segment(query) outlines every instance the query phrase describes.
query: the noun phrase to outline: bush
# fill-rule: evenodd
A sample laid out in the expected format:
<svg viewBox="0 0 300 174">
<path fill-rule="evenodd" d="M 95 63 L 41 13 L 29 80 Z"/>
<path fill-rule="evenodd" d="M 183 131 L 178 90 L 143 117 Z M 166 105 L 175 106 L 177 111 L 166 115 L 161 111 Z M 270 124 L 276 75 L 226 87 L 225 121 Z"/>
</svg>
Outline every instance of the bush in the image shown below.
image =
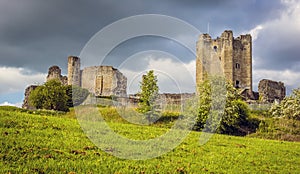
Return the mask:
<svg viewBox="0 0 300 174">
<path fill-rule="evenodd" d="M 62 85 L 60 81 L 54 79 L 47 82 L 43 85 L 38 87 L 30 93 L 29 100 L 30 105 L 31 105 L 38 109 L 56 110 L 59 111 L 68 111 L 67 101 L 68 97 L 66 93 L 65 87 Z"/>
<path fill-rule="evenodd" d="M 291 95 L 291 96 L 286 97 L 282 100 L 280 104 L 278 104 L 274 103 L 269 111 L 272 116 L 275 117 L 284 117 L 289 119 L 300 120 L 300 89 L 294 89 L 292 94 Z"/>
<path fill-rule="evenodd" d="M 204 132 L 205 131 L 210 132 L 216 130 L 217 134 L 218 133 L 233 135 L 245 135 L 250 132 L 252 132 L 258 127 L 258 123 L 254 120 L 249 119 L 249 110 L 248 106 L 245 102 L 241 100 L 241 97 L 233 86 L 222 78 L 215 77 L 205 81 L 199 86 L 198 93 L 199 91 L 199 100 L 198 115 L 194 129 L 199 131 L 205 128 Z M 213 95 L 218 98 L 213 101 L 212 99 L 212 95 Z M 226 94 L 226 97 L 220 97 L 217 95 L 223 95 Z M 214 107 L 212 110 L 212 101 L 214 103 Z M 216 94 L 212 93 L 213 89 Z M 221 102 L 225 102 L 225 105 Z"/>
</svg>

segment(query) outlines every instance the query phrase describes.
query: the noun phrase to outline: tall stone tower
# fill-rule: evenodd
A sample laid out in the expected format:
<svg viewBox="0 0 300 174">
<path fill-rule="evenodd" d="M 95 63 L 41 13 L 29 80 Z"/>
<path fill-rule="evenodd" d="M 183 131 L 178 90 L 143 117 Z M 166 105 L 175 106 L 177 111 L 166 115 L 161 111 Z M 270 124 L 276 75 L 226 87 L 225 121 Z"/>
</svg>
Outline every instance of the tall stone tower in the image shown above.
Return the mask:
<svg viewBox="0 0 300 174">
<path fill-rule="evenodd" d="M 68 59 L 68 85 L 74 85 L 81 86 L 80 71 L 80 58 L 73 56 L 69 56 Z"/>
<path fill-rule="evenodd" d="M 216 39 L 212 39 L 210 35 L 206 34 L 201 34 L 197 43 L 196 73 L 196 80 L 197 86 L 206 78 L 208 74 L 212 75 L 220 73 L 224 73 L 226 79 L 233 84 L 236 88 L 240 88 L 248 90 L 250 92 L 252 92 L 252 40 L 251 35 L 247 34 L 234 38 L 231 30 L 227 30 L 222 33 L 221 37 L 217 37 Z"/>
</svg>

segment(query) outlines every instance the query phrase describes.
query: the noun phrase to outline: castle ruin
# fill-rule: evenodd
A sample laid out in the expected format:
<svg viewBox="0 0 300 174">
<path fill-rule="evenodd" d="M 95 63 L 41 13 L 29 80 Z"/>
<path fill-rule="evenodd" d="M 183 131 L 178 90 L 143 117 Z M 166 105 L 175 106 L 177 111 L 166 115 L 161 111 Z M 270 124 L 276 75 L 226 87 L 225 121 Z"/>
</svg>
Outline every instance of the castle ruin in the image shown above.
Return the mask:
<svg viewBox="0 0 300 174">
<path fill-rule="evenodd" d="M 68 59 L 68 85 L 76 85 L 89 90 L 93 94 L 96 96 L 110 96 L 125 97 L 127 94 L 126 90 L 127 88 L 127 79 L 120 71 L 116 69 L 111 66 L 95 66 L 87 67 L 82 70 L 80 68 L 80 58 L 71 56 Z"/>
<path fill-rule="evenodd" d="M 197 86 L 207 78 L 208 74 L 220 73 L 224 74 L 226 79 L 233 84 L 236 88 L 240 88 L 247 91 L 251 93 L 252 91 L 252 40 L 251 35 L 247 34 L 246 35 L 242 35 L 236 38 L 233 37 L 233 31 L 227 30 L 222 33 L 221 37 L 215 38 L 217 39 L 212 39 L 210 35 L 206 34 L 201 34 L 197 43 L 196 52 L 197 50 L 196 67 L 196 82 Z M 222 72 L 215 72 L 220 71 Z"/>
<path fill-rule="evenodd" d="M 63 85 L 67 85 L 68 84 L 68 80 L 67 76 L 62 76 L 61 73 L 61 69 L 57 66 L 53 65 L 55 66 L 50 67 L 48 71 L 48 74 L 46 80 L 47 81 L 54 79 L 56 79 L 60 81 Z"/>
<path fill-rule="evenodd" d="M 286 94 L 286 89 L 284 85 L 284 83 L 280 82 L 273 81 L 271 80 L 264 79 L 259 82 L 258 89 L 260 96 L 260 101 L 263 102 L 268 103 L 279 102 L 284 99 L 284 98 Z"/>
<path fill-rule="evenodd" d="M 259 92 L 253 92 L 252 83 L 252 38 L 250 34 L 242 35 L 236 38 L 233 37 L 233 32 L 229 30 L 225 30 L 220 36 L 213 40 L 209 34 L 201 34 L 197 42 L 196 51 L 196 83 L 198 87 L 209 75 L 219 75 L 224 74 L 225 78 L 235 87 L 241 89 L 240 93 L 243 97 L 244 100 L 248 100 L 256 102 L 260 99 L 264 102 L 273 102 L 276 100 L 280 101 L 285 97 L 286 91 L 283 83 L 269 80 L 262 80 L 259 84 Z M 105 97 L 110 96 L 123 97 L 127 97 L 127 78 L 118 70 L 110 66 L 96 66 L 86 67 L 81 70 L 80 59 L 79 57 L 71 56 L 68 59 L 68 76 L 61 76 L 61 69 L 57 66 L 50 67 L 48 72 L 47 81 L 54 79 L 60 80 L 63 85 L 74 85 L 90 90 L 88 91 L 98 97 L 104 96 Z M 164 94 L 160 95 L 172 103 L 179 103 L 183 99 L 191 98 L 194 94 Z M 36 86 L 29 86 L 26 90 L 23 108 L 29 108 L 28 103 L 28 99 L 30 92 L 36 88 Z M 129 96 L 128 101 L 138 102 L 139 97 L 135 96 Z"/>
<path fill-rule="evenodd" d="M 80 68 L 80 57 L 70 56 L 68 59 L 68 75 L 62 77 L 61 70 L 58 66 L 54 65 L 49 68 L 48 73 L 46 80 L 47 81 L 54 79 L 58 80 L 64 85 L 73 85 L 88 89 L 90 93 L 97 97 L 109 97 L 113 96 L 120 97 L 125 97 L 127 94 L 126 90 L 127 88 L 127 79 L 120 71 L 116 69 L 111 66 L 97 66 L 87 67 L 82 70 Z M 30 93 L 38 86 L 32 85 L 27 87 L 24 94 L 25 96 L 23 102 L 22 108 L 29 109 L 35 109 L 28 103 Z"/>
</svg>

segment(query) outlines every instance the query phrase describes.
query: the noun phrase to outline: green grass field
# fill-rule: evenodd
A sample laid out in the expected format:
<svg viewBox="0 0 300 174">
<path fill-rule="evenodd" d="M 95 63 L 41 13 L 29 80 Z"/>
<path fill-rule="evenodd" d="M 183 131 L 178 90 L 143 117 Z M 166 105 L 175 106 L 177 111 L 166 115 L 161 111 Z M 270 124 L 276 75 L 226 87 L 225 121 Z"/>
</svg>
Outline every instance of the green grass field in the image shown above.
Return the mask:
<svg viewBox="0 0 300 174">
<path fill-rule="evenodd" d="M 200 132 L 191 132 L 187 138 L 177 147 L 172 151 L 157 158 L 145 160 L 129 160 L 117 158 L 105 152 L 98 148 L 86 137 L 74 116 L 72 112 L 67 114 L 46 112 L 41 111 L 37 112 L 29 112 L 22 110 L 2 107 L 0 110 L 0 131 L 1 135 L 0 162 L 0 173 L 300 173 L 300 143 L 296 142 L 279 141 L 245 137 L 238 137 L 215 134 L 205 145 L 199 145 Z M 109 125 L 117 132 L 128 137 L 138 139 L 146 139 L 161 135 L 166 132 L 168 127 L 161 126 L 161 124 L 153 126 L 139 126 L 120 121 L 114 121 L 120 118 L 114 118 L 109 121 Z M 105 117 L 109 116 L 108 112 Z"/>
</svg>

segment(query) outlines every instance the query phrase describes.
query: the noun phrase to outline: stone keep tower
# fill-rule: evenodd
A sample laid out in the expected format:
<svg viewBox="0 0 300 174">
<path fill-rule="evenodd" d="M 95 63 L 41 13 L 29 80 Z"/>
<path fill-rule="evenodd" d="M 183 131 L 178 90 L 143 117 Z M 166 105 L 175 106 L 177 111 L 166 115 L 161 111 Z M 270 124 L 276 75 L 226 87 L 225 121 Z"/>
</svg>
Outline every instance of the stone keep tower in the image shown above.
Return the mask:
<svg viewBox="0 0 300 174">
<path fill-rule="evenodd" d="M 80 69 L 80 58 L 72 56 L 68 57 L 68 85 L 74 85 L 81 86 Z"/>
<path fill-rule="evenodd" d="M 206 34 L 201 34 L 197 43 L 196 73 L 196 82 L 198 86 L 206 78 L 208 74 L 218 74 L 218 70 L 224 73 L 226 79 L 232 83 L 235 87 L 245 89 L 252 93 L 252 40 L 251 35 L 247 34 L 234 38 L 232 31 L 227 30 L 222 33 L 222 35 L 216 39 L 212 39 L 210 35 Z"/>
</svg>

